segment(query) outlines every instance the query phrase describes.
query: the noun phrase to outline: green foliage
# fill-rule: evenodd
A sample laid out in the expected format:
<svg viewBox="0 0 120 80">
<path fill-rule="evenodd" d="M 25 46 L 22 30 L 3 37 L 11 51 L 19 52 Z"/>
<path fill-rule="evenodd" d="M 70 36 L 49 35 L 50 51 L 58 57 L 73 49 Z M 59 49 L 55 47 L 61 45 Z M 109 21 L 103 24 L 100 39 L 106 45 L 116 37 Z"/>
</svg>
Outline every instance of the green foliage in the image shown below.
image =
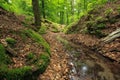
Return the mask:
<svg viewBox="0 0 120 80">
<path fill-rule="evenodd" d="M 25 31 L 25 33 L 36 41 L 40 44 L 44 46 L 46 53 L 47 51 L 50 56 L 50 47 L 48 43 L 43 39 L 43 37 L 34 31 L 30 29 L 29 29 Z"/>
<path fill-rule="evenodd" d="M 120 15 L 120 5 L 117 9 Z"/>
<path fill-rule="evenodd" d="M 105 29 L 106 25 L 103 23 L 101 23 L 97 25 L 97 29 Z"/>
<path fill-rule="evenodd" d="M 30 75 L 31 73 L 32 68 L 29 66 L 25 66 L 21 68 L 10 69 L 5 65 L 1 67 L 0 72 L 0 76 L 1 74 L 0 79 L 3 80 L 1 79 L 14 80 L 24 80 L 24 77 Z"/>
<path fill-rule="evenodd" d="M 0 46 L 0 64 L 2 64 L 6 62 L 6 58 L 5 49 L 1 43 Z"/>
<path fill-rule="evenodd" d="M 103 29 L 105 29 L 106 25 L 103 23 L 98 23 L 94 21 L 91 21 L 87 22 L 87 29 L 86 27 L 87 31 L 86 29 L 85 31 L 90 34 L 95 35 L 98 37 L 101 37 L 99 38 L 106 36 L 100 31 Z"/>
<path fill-rule="evenodd" d="M 35 57 L 34 53 L 32 53 L 30 52 L 27 56 L 28 61 L 29 60 L 34 58 Z"/>
<path fill-rule="evenodd" d="M 77 19 L 78 19 L 82 16 L 86 14 L 88 12 L 92 10 L 97 6 L 101 5 L 107 2 L 109 0 L 69 0 L 71 1 L 67 0 L 40 0 L 39 3 L 41 12 L 41 16 L 43 16 L 43 19 L 45 14 L 45 18 L 55 22 L 58 23 L 63 24 L 67 24 L 71 23 Z M 32 7 L 32 3 L 31 5 L 32 0 L 16 0 L 18 1 L 12 0 L 1 0 L 0 2 L 0 6 L 9 11 L 16 12 L 14 13 L 21 14 L 29 16 L 33 16 Z M 44 9 L 43 7 L 44 4 Z"/>
<path fill-rule="evenodd" d="M 14 39 L 9 37 L 5 39 L 7 40 L 6 41 L 10 46 L 14 46 L 14 43 L 15 45 L 17 41 Z"/>
<path fill-rule="evenodd" d="M 38 66 L 36 67 L 39 67 L 38 73 L 39 72 L 43 73 L 47 67 L 50 61 L 50 56 L 46 53 L 42 53 L 39 57 L 36 63 L 34 63 Z"/>
<path fill-rule="evenodd" d="M 109 23 L 113 24 L 118 21 L 117 19 L 113 18 L 112 18 L 108 20 L 109 22 Z"/>
<path fill-rule="evenodd" d="M 40 35 L 41 34 L 45 34 L 48 28 L 49 27 L 46 27 L 43 23 L 40 29 L 39 30 Z"/>
<path fill-rule="evenodd" d="M 78 23 L 76 22 L 74 22 L 70 24 L 64 28 L 63 32 L 66 33 L 71 33 L 72 31 L 72 27 Z"/>
<path fill-rule="evenodd" d="M 111 8 L 109 9 L 108 9 L 103 13 L 107 16 L 111 16 L 110 15 L 113 11 L 113 9 Z"/>
<path fill-rule="evenodd" d="M 27 67 L 27 66 L 21 68 L 11 69 L 10 69 L 7 67 L 8 63 L 7 62 L 11 60 L 9 58 L 6 54 L 5 49 L 1 43 L 0 46 L 0 78 L 1 80 L 5 79 L 10 80 L 19 80 L 17 79 L 22 80 L 23 80 L 23 77 L 29 73 L 27 72 L 31 70 L 31 67 Z"/>
<path fill-rule="evenodd" d="M 60 29 L 59 24 L 52 22 L 51 27 L 52 25 L 52 32 L 57 32 L 55 33 L 60 32 L 61 28 Z"/>
</svg>

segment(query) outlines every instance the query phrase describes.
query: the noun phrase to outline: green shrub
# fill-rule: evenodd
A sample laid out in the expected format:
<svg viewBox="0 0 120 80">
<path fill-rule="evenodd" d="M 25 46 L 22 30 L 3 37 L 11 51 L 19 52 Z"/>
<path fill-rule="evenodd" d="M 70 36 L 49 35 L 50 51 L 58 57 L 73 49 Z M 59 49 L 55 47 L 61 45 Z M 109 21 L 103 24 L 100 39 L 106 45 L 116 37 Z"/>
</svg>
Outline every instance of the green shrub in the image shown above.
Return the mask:
<svg viewBox="0 0 120 80">
<path fill-rule="evenodd" d="M 10 38 L 6 38 L 6 41 L 9 45 L 14 46 L 14 43 L 15 45 L 17 41 L 15 39 L 8 37 Z"/>
</svg>

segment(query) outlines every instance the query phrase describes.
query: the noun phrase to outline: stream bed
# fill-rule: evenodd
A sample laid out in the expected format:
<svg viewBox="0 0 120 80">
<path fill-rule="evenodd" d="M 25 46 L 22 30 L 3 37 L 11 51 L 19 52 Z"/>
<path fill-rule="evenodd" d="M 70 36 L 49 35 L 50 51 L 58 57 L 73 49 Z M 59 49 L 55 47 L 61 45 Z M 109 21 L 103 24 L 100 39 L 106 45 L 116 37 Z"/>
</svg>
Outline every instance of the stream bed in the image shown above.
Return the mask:
<svg viewBox="0 0 120 80">
<path fill-rule="evenodd" d="M 120 64 L 115 62 L 111 61 L 110 60 L 95 52 L 91 50 L 80 47 L 73 47 L 68 51 L 70 56 L 70 60 L 69 64 L 71 68 L 70 74 L 69 76 L 70 80 L 120 80 Z"/>
</svg>

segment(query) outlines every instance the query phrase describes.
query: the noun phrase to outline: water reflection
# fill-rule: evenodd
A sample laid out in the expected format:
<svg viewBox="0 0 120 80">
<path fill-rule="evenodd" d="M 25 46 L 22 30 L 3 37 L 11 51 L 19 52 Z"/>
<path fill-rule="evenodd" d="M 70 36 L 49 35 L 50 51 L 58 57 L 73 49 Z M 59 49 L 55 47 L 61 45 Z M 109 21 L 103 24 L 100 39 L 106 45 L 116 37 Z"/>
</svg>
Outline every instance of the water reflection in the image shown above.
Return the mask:
<svg viewBox="0 0 120 80">
<path fill-rule="evenodd" d="M 113 72 L 108 64 L 103 60 L 102 59 L 102 58 L 92 54 L 91 53 L 92 57 L 88 55 L 84 56 L 84 57 L 83 59 L 80 53 L 81 52 L 70 51 L 75 53 L 69 53 L 72 55 L 71 59 L 72 59 L 69 64 L 70 64 L 71 68 L 70 77 L 69 75 L 70 79 L 71 80 L 120 80 L 120 75 L 119 71 L 120 72 L 119 70 L 120 68 L 118 70 L 118 74 L 113 73 Z"/>
</svg>

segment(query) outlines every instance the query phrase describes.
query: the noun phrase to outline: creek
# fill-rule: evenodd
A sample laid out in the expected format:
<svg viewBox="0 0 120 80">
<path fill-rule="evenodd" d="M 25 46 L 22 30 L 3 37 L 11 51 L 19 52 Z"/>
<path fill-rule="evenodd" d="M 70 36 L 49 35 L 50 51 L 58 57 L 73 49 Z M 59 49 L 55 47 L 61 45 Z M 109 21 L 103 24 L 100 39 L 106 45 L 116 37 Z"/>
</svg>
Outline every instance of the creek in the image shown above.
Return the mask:
<svg viewBox="0 0 120 80">
<path fill-rule="evenodd" d="M 71 46 L 71 47 L 68 51 L 68 52 L 70 56 L 69 64 L 71 68 L 69 77 L 70 79 L 71 80 L 120 80 L 120 64 L 110 60 L 104 57 L 98 53 L 95 53 L 97 52 L 90 50 L 92 49 L 88 49 L 88 48 L 81 45 L 77 45 L 77 47 L 75 46 Z"/>
</svg>

